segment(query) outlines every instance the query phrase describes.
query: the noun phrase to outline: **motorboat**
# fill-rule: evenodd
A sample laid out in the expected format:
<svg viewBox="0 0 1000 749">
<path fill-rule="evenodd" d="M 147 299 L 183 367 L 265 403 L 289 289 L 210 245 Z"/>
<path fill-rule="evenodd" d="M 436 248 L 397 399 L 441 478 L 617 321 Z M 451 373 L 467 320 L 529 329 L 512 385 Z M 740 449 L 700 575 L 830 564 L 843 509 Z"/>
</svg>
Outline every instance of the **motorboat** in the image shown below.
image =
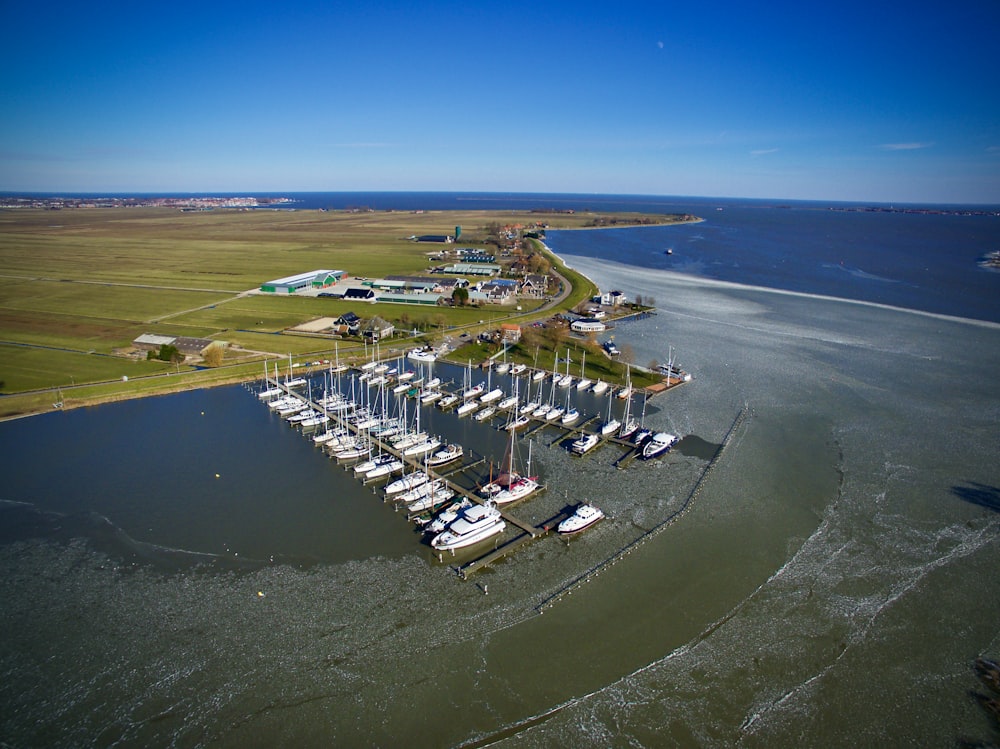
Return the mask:
<svg viewBox="0 0 1000 749">
<path fill-rule="evenodd" d="M 407 353 L 407 358 L 413 361 L 426 362 L 433 362 L 437 360 L 437 355 L 434 349 L 429 347 L 412 349 Z"/>
<path fill-rule="evenodd" d="M 590 433 L 581 436 L 572 442 L 570 447 L 570 451 L 581 456 L 597 445 L 600 440 L 599 435 Z"/>
<path fill-rule="evenodd" d="M 561 534 L 571 534 L 579 532 L 589 527 L 605 517 L 604 513 L 598 508 L 589 504 L 580 504 L 572 515 L 559 523 L 556 530 Z"/>
<path fill-rule="evenodd" d="M 426 461 L 428 466 L 438 466 L 446 464 L 462 457 L 464 450 L 462 446 L 457 444 L 449 444 L 444 448 L 433 453 Z"/>
<path fill-rule="evenodd" d="M 657 432 L 646 443 L 643 448 L 642 455 L 643 459 L 650 459 L 658 456 L 668 451 L 677 442 L 678 438 L 674 435 L 663 432 Z"/>
<path fill-rule="evenodd" d="M 440 512 L 426 527 L 424 531 L 435 535 L 444 531 L 451 522 L 457 519 L 461 511 L 472 506 L 471 500 L 464 499 L 459 502 L 454 503 Z"/>
<path fill-rule="evenodd" d="M 471 545 L 501 533 L 505 528 L 505 523 L 498 509 L 490 503 L 482 505 L 474 505 L 463 510 L 456 519 L 451 522 L 446 530 L 434 537 L 431 542 L 431 546 L 438 550 L 450 550 Z"/>
</svg>

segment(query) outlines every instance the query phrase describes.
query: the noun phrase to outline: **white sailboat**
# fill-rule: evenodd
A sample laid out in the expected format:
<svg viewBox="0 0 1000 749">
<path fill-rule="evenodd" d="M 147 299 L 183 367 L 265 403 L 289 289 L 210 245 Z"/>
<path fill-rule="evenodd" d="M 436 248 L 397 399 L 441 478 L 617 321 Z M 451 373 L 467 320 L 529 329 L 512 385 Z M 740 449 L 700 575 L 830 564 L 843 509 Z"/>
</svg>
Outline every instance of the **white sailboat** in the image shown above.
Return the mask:
<svg viewBox="0 0 1000 749">
<path fill-rule="evenodd" d="M 582 355 L 581 372 L 580 377 L 577 382 L 576 387 L 578 391 L 584 390 L 591 385 L 593 381 L 585 376 L 585 370 L 586 350 L 584 350 Z"/>
<path fill-rule="evenodd" d="M 613 401 L 609 393 L 608 410 L 608 414 L 607 419 L 600 427 L 601 436 L 606 436 L 614 434 L 618 430 L 621 425 L 620 421 L 612 416 L 612 409 Z"/>
</svg>

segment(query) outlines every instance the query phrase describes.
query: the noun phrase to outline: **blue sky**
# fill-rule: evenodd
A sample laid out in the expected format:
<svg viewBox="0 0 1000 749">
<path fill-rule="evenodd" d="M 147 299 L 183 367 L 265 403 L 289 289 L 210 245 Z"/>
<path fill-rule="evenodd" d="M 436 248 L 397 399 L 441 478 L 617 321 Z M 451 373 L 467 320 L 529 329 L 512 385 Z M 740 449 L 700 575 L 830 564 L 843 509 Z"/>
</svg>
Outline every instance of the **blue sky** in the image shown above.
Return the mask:
<svg viewBox="0 0 1000 749">
<path fill-rule="evenodd" d="M 5 2 L 0 37 L 0 191 L 282 191 L 419 190 L 610 193 L 902 202 L 1000 203 L 1000 56 L 996 52 L 1000 2 L 926 2 L 751 3 L 563 3 L 256 3 L 79 3 L 69 7 Z"/>
</svg>

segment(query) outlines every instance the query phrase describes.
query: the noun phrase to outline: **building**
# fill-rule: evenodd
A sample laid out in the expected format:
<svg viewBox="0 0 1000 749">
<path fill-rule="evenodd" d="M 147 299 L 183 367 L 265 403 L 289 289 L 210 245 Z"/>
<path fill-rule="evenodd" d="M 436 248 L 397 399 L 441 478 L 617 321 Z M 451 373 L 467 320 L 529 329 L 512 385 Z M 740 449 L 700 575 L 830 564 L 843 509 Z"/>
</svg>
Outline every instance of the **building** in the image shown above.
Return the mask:
<svg viewBox="0 0 1000 749">
<path fill-rule="evenodd" d="M 503 323 L 500 328 L 501 336 L 501 341 L 505 343 L 515 344 L 519 342 L 521 338 L 521 328 L 519 325 L 511 323 Z"/>
<path fill-rule="evenodd" d="M 136 349 L 148 351 L 159 351 L 163 345 L 174 345 L 175 337 L 147 333 L 139 336 L 133 340 L 132 344 Z"/>
<path fill-rule="evenodd" d="M 606 331 L 607 327 L 604 323 L 596 320 L 582 318 L 571 323 L 570 327 L 572 331 L 580 333 L 593 333 Z"/>
<path fill-rule="evenodd" d="M 381 318 L 376 316 L 367 320 L 362 324 L 361 329 L 363 336 L 373 342 L 376 342 L 390 336 L 394 333 L 394 326 Z"/>
<path fill-rule="evenodd" d="M 458 275 L 470 275 L 489 276 L 498 275 L 501 271 L 501 266 L 497 264 L 483 263 L 455 263 L 442 269 L 442 273 L 448 273 Z"/>
<path fill-rule="evenodd" d="M 345 332 L 351 335 L 356 335 L 360 332 L 361 324 L 361 319 L 353 312 L 349 311 L 344 313 L 335 321 L 335 325 L 344 327 L 344 331 L 337 332 Z"/>
<path fill-rule="evenodd" d="M 395 303 L 408 304 L 429 305 L 433 306 L 439 304 L 443 294 L 436 292 L 416 292 L 406 293 L 384 292 L 378 296 L 379 303 Z"/>
<path fill-rule="evenodd" d="M 548 286 L 548 276 L 540 274 L 526 274 L 524 280 L 521 284 L 520 291 L 521 295 L 536 297 L 541 297 L 546 294 Z"/>
<path fill-rule="evenodd" d="M 316 270 L 270 281 L 261 285 L 260 290 L 267 293 L 290 294 L 309 288 L 323 288 L 333 285 L 344 277 L 345 272 L 340 270 Z"/>
<path fill-rule="evenodd" d="M 377 296 L 374 290 L 370 288 L 364 288 L 350 287 L 344 292 L 343 299 L 346 300 L 351 300 L 373 302 L 377 301 Z"/>
</svg>

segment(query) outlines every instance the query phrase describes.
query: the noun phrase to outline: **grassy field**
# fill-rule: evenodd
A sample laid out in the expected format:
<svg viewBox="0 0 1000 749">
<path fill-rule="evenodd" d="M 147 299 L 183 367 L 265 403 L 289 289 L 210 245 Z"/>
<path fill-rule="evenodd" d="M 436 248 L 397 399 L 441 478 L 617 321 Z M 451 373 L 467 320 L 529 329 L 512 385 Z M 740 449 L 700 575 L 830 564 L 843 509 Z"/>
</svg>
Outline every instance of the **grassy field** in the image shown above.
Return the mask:
<svg viewBox="0 0 1000 749">
<path fill-rule="evenodd" d="M 268 280 L 320 268 L 343 269 L 353 276 L 379 277 L 394 274 L 425 274 L 433 262 L 428 258 L 442 246 L 411 241 L 411 235 L 452 233 L 456 224 L 463 227 L 461 246 L 482 246 L 491 224 L 542 225 L 562 229 L 584 228 L 594 222 L 594 214 L 549 214 L 477 211 L 450 212 L 218 211 L 185 213 L 165 208 L 0 210 L 0 395 L 80 383 L 131 380 L 164 372 L 168 365 L 109 356 L 144 332 L 227 340 L 247 350 L 312 357 L 333 350 L 333 340 L 290 334 L 287 329 L 321 316 L 335 317 L 349 309 L 365 317 L 375 313 L 403 330 L 434 334 L 472 329 L 482 323 L 495 326 L 514 313 L 523 322 L 540 302 L 522 302 L 523 310 L 495 307 L 455 309 L 392 304 L 358 305 L 333 299 L 242 294 Z M 593 288 L 584 278 L 555 264 L 574 289 L 564 309 L 589 296 Z M 197 383 L 194 374 L 178 376 L 174 367 L 170 387 L 178 387 L 177 379 Z"/>
</svg>

